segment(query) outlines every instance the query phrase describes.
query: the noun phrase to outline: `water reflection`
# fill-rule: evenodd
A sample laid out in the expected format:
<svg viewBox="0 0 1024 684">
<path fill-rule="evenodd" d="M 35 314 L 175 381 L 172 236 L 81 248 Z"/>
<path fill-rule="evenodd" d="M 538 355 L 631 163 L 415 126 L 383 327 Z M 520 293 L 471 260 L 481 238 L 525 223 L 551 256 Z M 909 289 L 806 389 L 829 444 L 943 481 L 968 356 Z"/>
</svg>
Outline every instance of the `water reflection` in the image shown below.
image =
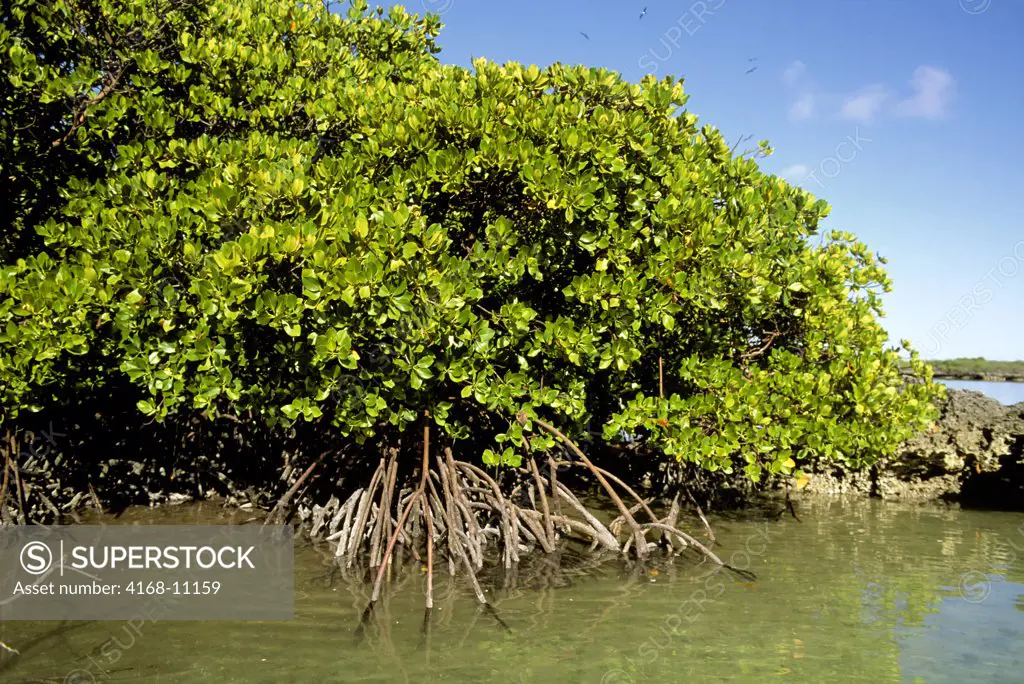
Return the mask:
<svg viewBox="0 0 1024 684">
<path fill-rule="evenodd" d="M 937 612 L 929 617 L 923 627 L 901 638 L 901 667 L 908 676 L 918 677 L 921 681 L 958 683 L 972 681 L 1019 683 L 1024 672 L 1024 657 L 1019 651 L 1022 615 L 1016 609 L 1024 585 L 1014 582 L 1001 582 L 994 585 L 986 601 L 975 604 L 954 596 L 943 599 Z"/>
<path fill-rule="evenodd" d="M 325 549 L 302 547 L 296 557 L 296 620 L 288 623 L 155 623 L 114 664 L 103 661 L 98 647 L 119 627 L 110 623 L 8 623 L 0 626 L 0 638 L 22 648 L 22 657 L 0 659 L 0 677 L 4 682 L 63 681 L 68 673 L 97 661 L 104 667 L 100 682 L 350 682 L 365 681 L 526 682 L 799 681 L 804 682 L 1019 681 L 1024 664 L 1013 648 L 1024 636 L 1024 552 L 1024 516 L 875 502 L 799 502 L 801 521 L 747 514 L 714 519 L 721 556 L 757 573 L 756 581 L 747 581 L 684 557 L 640 567 L 619 563 L 595 565 L 585 556 L 567 554 L 560 570 L 542 556 L 520 566 L 513 582 L 500 572 L 488 578 L 488 594 L 513 632 L 506 635 L 489 615 L 477 608 L 469 587 L 438 572 L 432 630 L 422 633 L 423 576 L 419 566 L 410 564 L 395 575 L 363 642 L 352 635 L 369 595 L 368 589 L 324 565 Z M 985 595 L 963 591 L 966 574 L 989 583 Z M 690 532 L 702 535 L 698 521 Z"/>
</svg>

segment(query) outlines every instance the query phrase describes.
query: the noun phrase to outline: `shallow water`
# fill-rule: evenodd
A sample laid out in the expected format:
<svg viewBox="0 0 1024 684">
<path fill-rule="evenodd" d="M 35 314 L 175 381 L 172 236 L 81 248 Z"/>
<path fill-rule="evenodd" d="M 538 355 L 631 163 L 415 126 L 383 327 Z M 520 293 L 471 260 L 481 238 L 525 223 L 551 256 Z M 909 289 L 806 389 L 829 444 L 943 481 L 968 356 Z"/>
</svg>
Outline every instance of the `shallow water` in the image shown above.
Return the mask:
<svg viewBox="0 0 1024 684">
<path fill-rule="evenodd" d="M 1024 515 L 862 502 L 797 502 L 801 523 L 788 516 L 776 519 L 754 515 L 712 520 L 718 539 L 717 552 L 729 563 L 755 571 L 757 581 L 747 582 L 685 557 L 639 570 L 615 562 L 592 569 L 574 555 L 564 564 L 576 569 L 558 575 L 540 561 L 519 568 L 519 589 L 488 591 L 511 633 L 502 632 L 492 617 L 479 611 L 469 587 L 438 577 L 433 625 L 427 641 L 420 632 L 423 613 L 422 574 L 413 566 L 387 595 L 363 643 L 352 635 L 369 594 L 367 587 L 332 578 L 320 552 L 307 544 L 296 551 L 296 620 L 287 622 L 162 622 L 143 624 L 135 636 L 121 622 L 1 624 L 0 638 L 23 650 L 20 657 L 0 656 L 0 679 L 4 682 L 352 682 L 672 682 L 676 681 L 907 682 L 1020 682 L 1024 676 L 1024 655 L 1018 651 L 1024 632 Z M 118 521 L 136 524 L 217 522 L 224 513 L 209 503 L 189 507 L 129 512 Z M 121 642 L 116 663 L 100 649 L 114 636 Z"/>
<path fill-rule="evenodd" d="M 977 391 L 1008 405 L 1013 405 L 1024 401 L 1024 382 L 1000 382 L 965 380 L 937 379 L 952 389 Z"/>
</svg>

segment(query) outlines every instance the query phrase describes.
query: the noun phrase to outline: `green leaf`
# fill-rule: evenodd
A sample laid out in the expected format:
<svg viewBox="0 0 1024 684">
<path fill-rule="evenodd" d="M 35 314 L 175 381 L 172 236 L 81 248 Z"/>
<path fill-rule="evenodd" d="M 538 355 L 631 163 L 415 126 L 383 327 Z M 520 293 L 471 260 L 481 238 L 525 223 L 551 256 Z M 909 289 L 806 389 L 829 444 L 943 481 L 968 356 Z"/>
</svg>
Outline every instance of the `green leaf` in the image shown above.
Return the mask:
<svg viewBox="0 0 1024 684">
<path fill-rule="evenodd" d="M 357 217 L 354 231 L 359 238 L 366 238 L 368 235 L 368 222 L 365 216 L 361 215 Z"/>
</svg>

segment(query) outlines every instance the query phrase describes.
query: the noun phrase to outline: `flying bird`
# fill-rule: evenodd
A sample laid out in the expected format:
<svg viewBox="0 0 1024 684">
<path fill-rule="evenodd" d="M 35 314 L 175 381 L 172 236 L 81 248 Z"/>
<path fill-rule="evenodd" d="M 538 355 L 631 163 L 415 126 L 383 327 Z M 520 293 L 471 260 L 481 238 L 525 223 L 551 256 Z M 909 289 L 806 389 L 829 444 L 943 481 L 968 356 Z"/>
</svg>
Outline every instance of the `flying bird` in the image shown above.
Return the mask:
<svg viewBox="0 0 1024 684">
<path fill-rule="evenodd" d="M 590 40 L 589 36 L 585 33 L 581 31 L 580 33 L 585 39 Z"/>
<path fill-rule="evenodd" d="M 759 67 L 755 66 L 745 71 L 746 74 L 749 74 L 757 70 L 758 68 Z"/>
<path fill-rule="evenodd" d="M 646 14 L 648 10 L 648 8 L 646 7 L 644 7 L 640 16 L 639 19 L 642 19 Z"/>
<path fill-rule="evenodd" d="M 747 62 L 753 62 L 757 60 L 759 58 L 755 57 L 751 57 L 753 58 L 748 58 Z"/>
</svg>

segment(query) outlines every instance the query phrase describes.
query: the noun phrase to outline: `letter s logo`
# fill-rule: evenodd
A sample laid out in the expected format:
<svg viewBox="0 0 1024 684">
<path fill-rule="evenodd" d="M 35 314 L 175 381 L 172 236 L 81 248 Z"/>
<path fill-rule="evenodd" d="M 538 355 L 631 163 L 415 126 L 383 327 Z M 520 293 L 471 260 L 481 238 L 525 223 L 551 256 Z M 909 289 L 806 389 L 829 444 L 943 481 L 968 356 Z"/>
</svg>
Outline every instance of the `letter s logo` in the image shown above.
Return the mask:
<svg viewBox="0 0 1024 684">
<path fill-rule="evenodd" d="M 23 548 L 20 555 L 20 561 L 23 568 L 26 572 L 32 575 L 40 575 L 44 573 L 49 569 L 53 562 L 52 553 L 47 545 L 40 541 L 34 541 L 26 544 Z"/>
</svg>

